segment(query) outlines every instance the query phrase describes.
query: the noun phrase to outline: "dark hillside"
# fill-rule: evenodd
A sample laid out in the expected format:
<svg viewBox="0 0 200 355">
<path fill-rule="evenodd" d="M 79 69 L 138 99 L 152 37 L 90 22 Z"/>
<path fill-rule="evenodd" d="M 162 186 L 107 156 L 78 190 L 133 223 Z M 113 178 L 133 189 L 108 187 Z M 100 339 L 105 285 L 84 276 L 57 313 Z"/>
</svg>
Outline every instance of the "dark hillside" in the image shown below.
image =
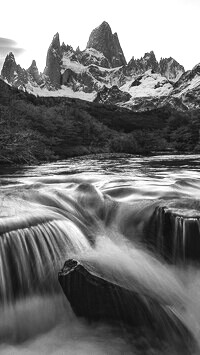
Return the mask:
<svg viewBox="0 0 200 355">
<path fill-rule="evenodd" d="M 136 154 L 148 154 L 153 151 L 174 150 L 187 152 L 199 150 L 199 128 L 200 116 L 198 111 L 188 112 L 177 112 L 167 107 L 145 112 L 135 112 L 112 105 L 106 105 L 88 102 L 77 99 L 58 97 L 36 97 L 14 88 L 0 80 L 0 162 L 28 163 L 66 158 L 71 156 L 109 152 L 122 152 Z"/>
</svg>

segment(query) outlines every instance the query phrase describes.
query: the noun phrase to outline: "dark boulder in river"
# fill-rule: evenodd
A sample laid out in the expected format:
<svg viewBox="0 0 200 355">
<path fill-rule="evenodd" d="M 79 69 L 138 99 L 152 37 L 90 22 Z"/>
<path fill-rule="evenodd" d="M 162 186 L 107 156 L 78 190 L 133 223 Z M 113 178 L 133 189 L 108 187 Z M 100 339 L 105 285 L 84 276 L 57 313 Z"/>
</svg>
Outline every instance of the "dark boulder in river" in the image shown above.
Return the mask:
<svg viewBox="0 0 200 355">
<path fill-rule="evenodd" d="M 149 334 L 152 339 L 161 343 L 167 344 L 171 347 L 179 354 L 191 355 L 196 347 L 196 343 L 191 333 L 182 322 L 172 307 L 162 304 L 148 296 L 141 295 L 140 293 L 134 292 L 107 280 L 102 278 L 96 271 L 88 269 L 85 263 L 72 259 L 66 261 L 64 266 L 58 275 L 59 282 L 76 316 L 84 318 L 91 322 L 102 322 L 116 325 L 129 332 L 134 336 L 140 328 L 145 335 Z"/>
</svg>

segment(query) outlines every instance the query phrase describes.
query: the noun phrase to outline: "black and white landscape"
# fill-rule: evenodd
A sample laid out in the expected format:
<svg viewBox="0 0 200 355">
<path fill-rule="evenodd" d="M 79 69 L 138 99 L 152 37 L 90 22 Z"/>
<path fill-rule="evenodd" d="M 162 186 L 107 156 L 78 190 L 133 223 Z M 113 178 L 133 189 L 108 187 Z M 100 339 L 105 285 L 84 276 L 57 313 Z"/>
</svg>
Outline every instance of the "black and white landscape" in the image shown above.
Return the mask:
<svg viewBox="0 0 200 355">
<path fill-rule="evenodd" d="M 188 27 L 191 45 L 181 33 L 186 31 L 179 25 L 186 15 L 196 17 L 197 0 L 191 0 L 190 7 L 186 0 L 175 0 L 170 8 L 171 0 L 161 8 L 157 0 L 149 1 L 141 0 L 145 7 L 127 0 L 119 7 L 103 0 L 98 5 L 87 7 L 88 1 L 67 4 L 60 0 L 52 7 L 50 1 L 47 7 L 36 1 L 29 10 L 22 1 L 25 15 L 22 22 L 22 6 L 13 4 L 8 27 L 3 9 L 9 9 L 6 2 L 2 7 L 4 29 L 0 38 L 0 62 L 2 66 L 0 80 L 0 342 L 0 354 L 5 355 L 89 355 L 200 355 L 200 347 L 200 166 L 200 63 L 185 71 L 183 64 L 190 61 L 186 48 L 182 64 L 170 56 L 157 58 L 152 49 L 139 58 L 133 57 L 127 61 L 120 34 L 125 26 L 128 30 L 126 39 L 130 48 L 139 48 L 141 35 L 143 47 L 159 42 L 150 38 L 154 27 L 163 49 L 162 37 L 169 33 L 169 41 L 164 43 L 176 53 L 174 44 L 191 48 L 197 33 L 192 31 L 198 23 L 190 20 Z M 21 54 L 27 55 L 26 49 L 11 37 L 11 26 L 16 24 L 16 36 L 22 39 L 42 27 L 41 36 L 33 45 L 37 59 L 48 32 L 56 24 L 62 28 L 63 17 L 69 31 L 81 33 L 86 25 L 100 18 L 102 12 L 119 19 L 119 33 L 115 33 L 107 21 L 101 21 L 89 36 L 84 50 L 61 42 L 59 32 L 54 35 L 47 52 L 45 69 L 41 73 L 34 59 L 27 70 L 20 63 Z M 172 24 L 178 28 L 170 38 Z M 84 16 L 79 12 L 84 9 Z M 195 47 L 192 51 L 195 58 Z"/>
</svg>

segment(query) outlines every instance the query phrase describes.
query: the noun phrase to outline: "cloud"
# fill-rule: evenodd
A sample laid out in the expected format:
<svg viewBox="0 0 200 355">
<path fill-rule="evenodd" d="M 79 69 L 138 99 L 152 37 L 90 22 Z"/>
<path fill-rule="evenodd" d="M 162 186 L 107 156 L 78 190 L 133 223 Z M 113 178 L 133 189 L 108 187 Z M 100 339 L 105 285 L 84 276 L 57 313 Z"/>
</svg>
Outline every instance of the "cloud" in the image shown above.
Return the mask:
<svg viewBox="0 0 200 355">
<path fill-rule="evenodd" d="M 25 52 L 25 49 L 17 47 L 8 47 L 10 46 L 2 47 L 0 45 L 0 55 L 4 55 L 10 52 L 12 52 L 17 56 Z"/>
<path fill-rule="evenodd" d="M 3 58 L 0 57 L 0 69 L 2 67 L 4 62 Z"/>
<path fill-rule="evenodd" d="M 4 38 L 0 37 L 0 56 L 5 56 L 7 53 L 12 52 L 17 56 L 25 52 L 25 49 L 18 46 L 18 44 L 15 40 L 7 38 Z"/>
<path fill-rule="evenodd" d="M 11 39 L 5 38 L 0 37 L 0 48 L 3 47 L 8 47 L 6 46 L 10 47 L 14 47 L 17 46 L 17 42 Z"/>
</svg>

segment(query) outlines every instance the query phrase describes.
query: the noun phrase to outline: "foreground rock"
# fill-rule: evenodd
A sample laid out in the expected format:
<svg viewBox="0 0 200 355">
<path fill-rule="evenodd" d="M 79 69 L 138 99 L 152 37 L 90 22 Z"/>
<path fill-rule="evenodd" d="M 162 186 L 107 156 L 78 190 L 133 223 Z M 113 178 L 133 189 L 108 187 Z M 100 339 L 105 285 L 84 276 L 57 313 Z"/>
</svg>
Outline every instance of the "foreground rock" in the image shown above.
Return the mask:
<svg viewBox="0 0 200 355">
<path fill-rule="evenodd" d="M 71 305 L 74 312 L 78 317 L 83 317 L 90 321 L 101 321 L 111 323 L 116 323 L 126 329 L 132 329 L 131 333 L 140 329 L 146 329 L 145 334 L 151 333 L 151 337 L 165 341 L 182 354 L 191 354 L 195 346 L 195 342 L 191 334 L 171 309 L 170 307 L 162 305 L 149 297 L 141 296 L 135 292 L 126 289 L 103 279 L 96 274 L 89 272 L 85 266 L 75 260 L 67 260 L 63 268 L 59 273 L 58 278 L 64 292 Z"/>
</svg>

